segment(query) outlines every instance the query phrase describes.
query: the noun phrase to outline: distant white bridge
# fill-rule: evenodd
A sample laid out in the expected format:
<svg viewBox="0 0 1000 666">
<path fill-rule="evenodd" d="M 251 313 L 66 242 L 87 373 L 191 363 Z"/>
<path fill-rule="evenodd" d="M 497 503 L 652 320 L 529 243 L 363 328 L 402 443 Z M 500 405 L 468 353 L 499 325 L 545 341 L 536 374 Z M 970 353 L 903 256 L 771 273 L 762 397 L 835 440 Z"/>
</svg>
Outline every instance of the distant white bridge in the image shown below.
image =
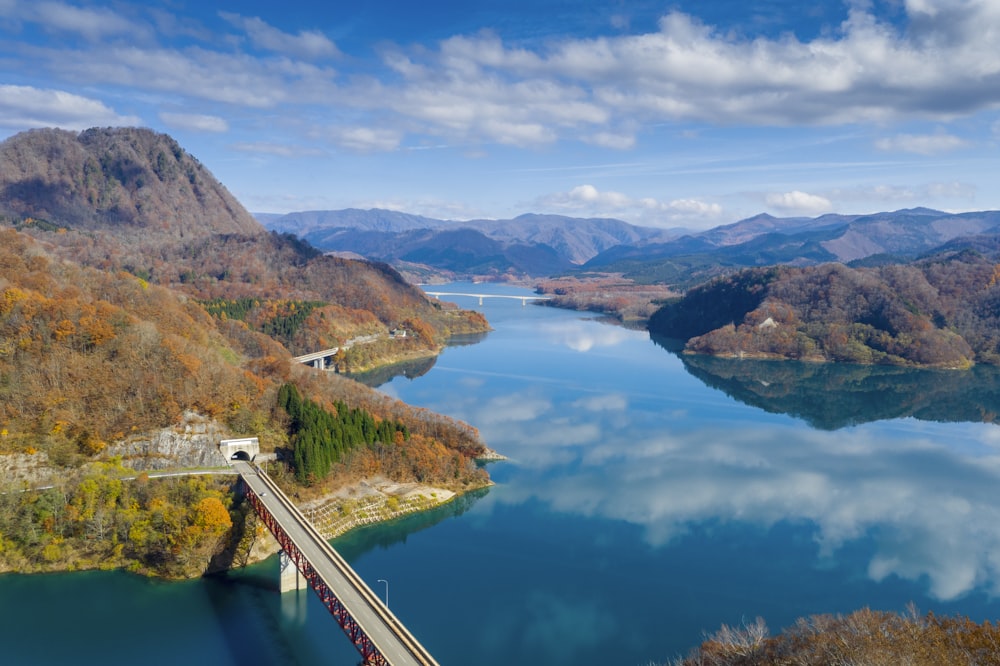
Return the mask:
<svg viewBox="0 0 1000 666">
<path fill-rule="evenodd" d="M 550 296 L 523 296 L 495 294 L 472 293 L 452 292 L 426 291 L 427 295 L 432 296 L 439 299 L 443 296 L 448 297 L 464 297 L 477 298 L 479 306 L 483 305 L 484 299 L 493 298 L 520 300 L 523 307 L 529 301 L 540 301 L 551 300 Z"/>
</svg>

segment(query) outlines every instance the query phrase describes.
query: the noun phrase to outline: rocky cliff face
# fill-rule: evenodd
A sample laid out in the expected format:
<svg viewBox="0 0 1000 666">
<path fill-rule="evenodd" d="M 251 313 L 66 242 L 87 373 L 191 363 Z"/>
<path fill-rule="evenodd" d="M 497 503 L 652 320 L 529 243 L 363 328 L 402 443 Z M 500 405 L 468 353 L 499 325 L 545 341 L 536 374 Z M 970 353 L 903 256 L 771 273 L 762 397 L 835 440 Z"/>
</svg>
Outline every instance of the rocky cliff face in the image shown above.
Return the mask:
<svg viewBox="0 0 1000 666">
<path fill-rule="evenodd" d="M 219 423 L 192 412 L 186 412 L 181 423 L 174 427 L 164 429 L 142 437 L 111 444 L 104 451 L 109 456 L 121 456 L 123 465 L 138 470 L 156 470 L 180 468 L 217 467 L 228 464 L 218 449 L 218 441 L 230 435 Z"/>
<path fill-rule="evenodd" d="M 78 133 L 53 129 L 32 130 L 15 135 L 0 144 L 0 213 L 16 219 L 29 217 L 47 221 L 56 226 L 82 230 L 109 229 L 124 233 L 134 232 L 186 239 L 218 234 L 264 234 L 264 229 L 205 167 L 185 151 L 169 136 L 138 128 L 100 128 Z"/>
</svg>

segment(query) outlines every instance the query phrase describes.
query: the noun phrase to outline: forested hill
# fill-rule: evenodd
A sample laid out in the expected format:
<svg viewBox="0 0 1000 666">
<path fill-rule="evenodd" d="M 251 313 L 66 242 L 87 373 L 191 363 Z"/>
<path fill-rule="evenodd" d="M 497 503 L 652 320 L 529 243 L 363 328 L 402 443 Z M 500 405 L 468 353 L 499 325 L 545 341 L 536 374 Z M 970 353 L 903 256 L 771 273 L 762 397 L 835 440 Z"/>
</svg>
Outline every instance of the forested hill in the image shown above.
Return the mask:
<svg viewBox="0 0 1000 666">
<path fill-rule="evenodd" d="M 171 576 L 200 575 L 213 555 L 240 539 L 241 511 L 220 479 L 122 482 L 138 470 L 217 463 L 217 440 L 229 436 L 259 436 L 263 451 L 281 451 L 284 462 L 271 469 L 292 492 L 325 492 L 367 476 L 442 484 L 459 489 L 482 486 L 487 476 L 470 458 L 485 450 L 474 429 L 451 419 L 404 405 L 346 378 L 293 363 L 292 355 L 337 346 L 362 334 L 371 343 L 354 345 L 339 367 L 363 367 L 394 359 L 435 354 L 450 334 L 488 329 L 479 313 L 444 310 L 388 266 L 328 257 L 293 237 L 265 232 L 211 175 L 169 137 L 137 129 L 101 129 L 77 134 L 53 130 L 27 132 L 0 145 L 0 572 L 119 566 Z M 280 388 L 293 385 L 317 423 L 332 425 L 321 432 L 301 423 L 277 399 Z M 190 436 L 189 424 L 201 424 L 201 437 Z M 394 339 L 388 332 L 398 326 L 409 334 Z"/>
<path fill-rule="evenodd" d="M 0 572 L 119 566 L 171 576 L 201 575 L 211 557 L 230 542 L 229 527 L 240 523 L 239 505 L 229 497 L 226 478 L 121 481 L 142 469 L 192 466 L 188 459 L 210 460 L 219 438 L 257 435 L 264 451 L 281 450 L 291 466 L 270 470 L 290 487 L 293 476 L 319 489 L 373 475 L 463 488 L 483 485 L 486 476 L 470 458 L 484 450 L 476 432 L 465 424 L 402 404 L 356 382 L 297 364 L 277 341 L 237 319 L 212 316 L 197 300 L 121 271 L 102 271 L 53 256 L 25 233 L 0 229 Z M 292 385 L 305 397 L 321 422 L 360 422 L 363 436 L 318 437 L 278 400 L 280 389 Z M 161 435 L 182 440 L 192 418 L 211 427 L 213 434 L 158 449 Z M 22 484 L 9 474 L 16 465 L 37 475 Z"/>
<path fill-rule="evenodd" d="M 31 218 L 73 229 L 115 229 L 122 233 L 133 231 L 179 239 L 218 234 L 263 234 L 264 230 L 211 173 L 169 136 L 138 128 L 102 128 L 79 133 L 55 129 L 32 130 L 13 136 L 0 144 L 0 213 L 17 218 Z"/>
<path fill-rule="evenodd" d="M 125 271 L 148 282 L 175 289 L 205 301 L 250 299 L 255 305 L 243 318 L 260 330 L 279 334 L 279 341 L 297 354 L 340 345 L 349 338 L 364 335 L 383 335 L 399 325 L 422 333 L 391 349 L 367 348 L 370 357 L 360 364 L 370 364 L 399 351 L 433 353 L 450 334 L 486 330 L 486 323 L 478 314 L 441 311 L 389 266 L 329 257 L 291 236 L 268 233 L 195 158 L 185 152 L 170 136 L 134 128 L 104 128 L 76 133 L 51 129 L 24 132 L 0 143 L 0 221 L 36 238 L 59 255 L 102 270 Z M 297 308 L 304 302 L 310 303 L 308 317 Z M 295 321 L 291 329 L 280 322 Z"/>
<path fill-rule="evenodd" d="M 960 368 L 976 363 L 1000 363 L 1000 266 L 975 251 L 963 251 L 935 256 L 909 265 L 894 265 L 871 268 L 850 268 L 837 263 L 802 268 L 783 266 L 744 270 L 691 289 L 681 300 L 663 306 L 650 320 L 649 329 L 654 334 L 686 340 L 686 351 L 738 357 L 784 358 Z"/>
</svg>

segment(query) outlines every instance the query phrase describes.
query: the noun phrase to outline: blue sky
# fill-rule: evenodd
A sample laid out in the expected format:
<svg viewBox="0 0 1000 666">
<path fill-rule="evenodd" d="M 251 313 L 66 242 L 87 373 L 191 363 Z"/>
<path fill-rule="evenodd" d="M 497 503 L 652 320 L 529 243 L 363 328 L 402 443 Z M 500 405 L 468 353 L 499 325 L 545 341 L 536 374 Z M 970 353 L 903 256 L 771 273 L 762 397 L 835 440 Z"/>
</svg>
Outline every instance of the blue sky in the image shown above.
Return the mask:
<svg viewBox="0 0 1000 666">
<path fill-rule="evenodd" d="M 648 226 L 706 228 L 763 212 L 786 216 L 870 212 L 920 206 L 956 211 L 1000 208 L 997 153 L 1000 131 L 1000 0 L 821 0 L 817 2 L 710 0 L 572 2 L 568 0 L 372 0 L 366 2 L 149 0 L 141 3 L 74 0 L 0 0 L 0 138 L 35 127 L 143 126 L 171 134 L 254 212 L 381 207 L 448 219 L 503 218 L 526 212 L 615 217 Z"/>
</svg>

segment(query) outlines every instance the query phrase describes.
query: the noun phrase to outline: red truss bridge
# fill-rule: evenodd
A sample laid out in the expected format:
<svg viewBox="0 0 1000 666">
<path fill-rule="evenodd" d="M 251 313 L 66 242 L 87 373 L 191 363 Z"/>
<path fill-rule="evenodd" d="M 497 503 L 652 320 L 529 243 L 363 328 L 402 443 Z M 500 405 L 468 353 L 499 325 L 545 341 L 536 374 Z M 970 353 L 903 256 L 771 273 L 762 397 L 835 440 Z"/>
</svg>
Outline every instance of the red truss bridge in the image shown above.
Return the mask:
<svg viewBox="0 0 1000 666">
<path fill-rule="evenodd" d="M 434 659 L 349 565 L 327 542 L 270 478 L 260 469 L 245 461 L 233 460 L 231 464 L 242 477 L 246 490 L 247 499 L 281 546 L 285 557 L 294 565 L 359 651 L 366 666 L 439 666 Z"/>
</svg>

